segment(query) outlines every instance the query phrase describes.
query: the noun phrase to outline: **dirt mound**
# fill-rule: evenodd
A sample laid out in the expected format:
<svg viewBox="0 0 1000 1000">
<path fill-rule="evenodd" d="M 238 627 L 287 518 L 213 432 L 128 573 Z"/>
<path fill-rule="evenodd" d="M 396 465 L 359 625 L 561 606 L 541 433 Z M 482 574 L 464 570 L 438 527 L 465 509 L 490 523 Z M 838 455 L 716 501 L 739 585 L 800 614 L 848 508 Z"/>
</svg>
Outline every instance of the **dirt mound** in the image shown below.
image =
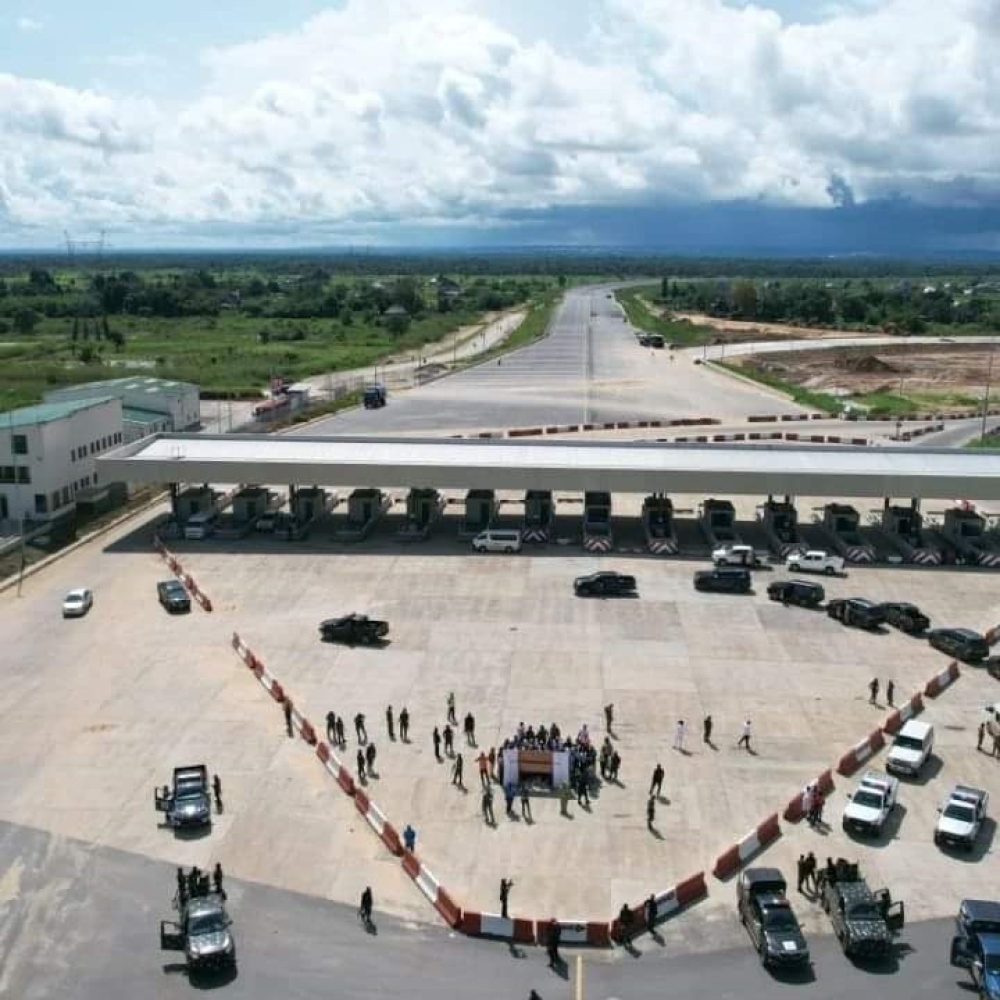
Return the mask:
<svg viewBox="0 0 1000 1000">
<path fill-rule="evenodd" d="M 871 373 L 897 373 L 899 369 L 873 354 L 848 354 L 839 356 L 834 363 L 836 367 L 849 372 L 866 374 Z"/>
</svg>

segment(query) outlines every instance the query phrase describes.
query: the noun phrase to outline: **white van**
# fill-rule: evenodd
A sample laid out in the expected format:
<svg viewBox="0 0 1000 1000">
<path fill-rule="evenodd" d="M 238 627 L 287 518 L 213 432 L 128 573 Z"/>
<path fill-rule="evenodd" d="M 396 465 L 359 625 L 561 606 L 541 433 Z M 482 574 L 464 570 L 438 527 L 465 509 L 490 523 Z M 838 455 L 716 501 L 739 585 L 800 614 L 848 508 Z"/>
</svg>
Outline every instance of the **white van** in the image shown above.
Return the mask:
<svg viewBox="0 0 1000 1000">
<path fill-rule="evenodd" d="M 521 532 L 517 529 L 488 529 L 476 536 L 472 543 L 474 549 L 478 552 L 498 552 L 511 553 L 520 551 L 522 545 Z"/>
<path fill-rule="evenodd" d="M 886 769 L 893 773 L 909 777 L 918 776 L 932 752 L 934 743 L 934 730 L 931 724 L 918 720 L 912 719 L 906 722 L 893 741 L 886 759 Z"/>
<path fill-rule="evenodd" d="M 213 532 L 215 522 L 218 516 L 218 511 L 211 510 L 197 513 L 191 516 L 184 525 L 184 538 L 191 540 L 201 540 L 209 537 Z"/>
</svg>

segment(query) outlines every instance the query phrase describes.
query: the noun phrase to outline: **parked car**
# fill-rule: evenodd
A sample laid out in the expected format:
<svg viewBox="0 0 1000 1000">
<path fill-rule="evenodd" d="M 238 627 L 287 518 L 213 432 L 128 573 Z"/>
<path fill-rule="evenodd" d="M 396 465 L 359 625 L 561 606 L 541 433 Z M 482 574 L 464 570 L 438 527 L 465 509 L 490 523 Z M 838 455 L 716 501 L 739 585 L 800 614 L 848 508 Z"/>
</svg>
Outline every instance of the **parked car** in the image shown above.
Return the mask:
<svg viewBox="0 0 1000 1000">
<path fill-rule="evenodd" d="M 825 600 L 825 592 L 823 586 L 818 583 L 810 581 L 790 579 L 771 582 L 768 586 L 767 591 L 769 599 L 787 604 L 792 604 L 804 607 L 818 607 Z"/>
<path fill-rule="evenodd" d="M 821 875 L 821 903 L 830 918 L 837 938 L 846 956 L 853 959 L 864 958 L 881 958 L 889 953 L 892 934 L 903 927 L 905 917 L 902 902 L 893 903 L 888 890 L 872 891 L 862 876 L 856 863 L 838 863 L 832 871 L 822 870 Z"/>
<path fill-rule="evenodd" d="M 808 550 L 804 552 L 800 551 L 792 552 L 786 559 L 786 568 L 796 572 L 803 571 L 816 572 L 831 575 L 843 573 L 845 564 L 843 557 L 820 550 Z"/>
<path fill-rule="evenodd" d="M 773 967 L 806 966 L 810 958 L 808 946 L 787 896 L 787 885 L 780 871 L 773 868 L 750 868 L 741 872 L 737 885 L 737 906 L 741 921 L 746 928 L 764 968 Z"/>
<path fill-rule="evenodd" d="M 965 941 L 958 937 L 953 938 L 950 965 L 967 969 L 970 974 L 974 988 L 982 1000 L 1000 1000 L 1000 934 L 981 933 L 973 936 Z"/>
<path fill-rule="evenodd" d="M 914 604 L 905 602 L 883 602 L 882 609 L 887 623 L 908 634 L 914 634 L 923 632 L 929 628 L 930 622 L 929 618 Z"/>
<path fill-rule="evenodd" d="M 585 576 L 577 577 L 573 584 L 576 596 L 617 596 L 623 594 L 635 592 L 637 586 L 635 577 L 612 571 L 601 571 Z"/>
<path fill-rule="evenodd" d="M 932 752 L 934 743 L 934 729 L 931 724 L 911 718 L 903 726 L 894 738 L 886 759 L 886 769 L 891 773 L 911 777 L 918 776 Z"/>
<path fill-rule="evenodd" d="M 522 537 L 519 529 L 505 529 L 493 528 L 481 532 L 473 539 L 472 544 L 473 549 L 478 552 L 496 552 L 511 553 L 520 551 L 522 544 Z"/>
<path fill-rule="evenodd" d="M 715 566 L 742 566 L 753 568 L 761 566 L 762 562 L 752 546 L 744 544 L 723 545 L 713 550 L 712 559 Z"/>
<path fill-rule="evenodd" d="M 348 615 L 322 621 L 318 629 L 323 642 L 342 642 L 349 645 L 362 644 L 374 644 L 386 636 L 389 630 L 388 622 L 371 619 L 364 615 L 353 613 Z"/>
<path fill-rule="evenodd" d="M 956 785 L 949 794 L 948 798 L 939 810 L 940 815 L 935 828 L 934 841 L 937 846 L 949 845 L 963 848 L 969 852 L 973 849 L 986 815 L 989 798 L 988 791 L 961 785 Z"/>
<path fill-rule="evenodd" d="M 187 612 L 191 610 L 190 596 L 181 582 L 175 578 L 157 583 L 157 592 L 159 603 L 170 613 Z"/>
<path fill-rule="evenodd" d="M 845 831 L 878 836 L 882 832 L 886 822 L 896 806 L 899 784 L 898 778 L 875 771 L 868 771 L 862 777 L 856 789 L 850 794 L 842 816 L 842 826 Z"/>
<path fill-rule="evenodd" d="M 930 631 L 927 635 L 928 642 L 934 648 L 964 662 L 977 663 L 989 656 L 990 648 L 985 638 L 979 633 L 969 629 L 961 628 L 938 628 Z"/>
<path fill-rule="evenodd" d="M 749 593 L 752 586 L 752 576 L 749 570 L 743 567 L 724 566 L 695 572 L 693 580 L 695 589 L 701 591 L 741 593 Z"/>
<path fill-rule="evenodd" d="M 225 897 L 221 894 L 210 893 L 189 898 L 182 904 L 177 921 L 161 921 L 160 930 L 161 950 L 184 952 L 188 972 L 194 974 L 236 968 L 236 947 L 231 929 L 232 923 L 225 906 Z"/>
<path fill-rule="evenodd" d="M 826 608 L 828 616 L 839 621 L 844 625 L 868 629 L 877 628 L 885 620 L 881 605 L 864 598 L 846 598 L 832 600 L 827 603 Z"/>
<path fill-rule="evenodd" d="M 62 614 L 64 618 L 77 617 L 83 617 L 88 613 L 93 604 L 93 595 L 91 590 L 84 588 L 76 588 L 67 593 L 62 604 Z"/>
</svg>

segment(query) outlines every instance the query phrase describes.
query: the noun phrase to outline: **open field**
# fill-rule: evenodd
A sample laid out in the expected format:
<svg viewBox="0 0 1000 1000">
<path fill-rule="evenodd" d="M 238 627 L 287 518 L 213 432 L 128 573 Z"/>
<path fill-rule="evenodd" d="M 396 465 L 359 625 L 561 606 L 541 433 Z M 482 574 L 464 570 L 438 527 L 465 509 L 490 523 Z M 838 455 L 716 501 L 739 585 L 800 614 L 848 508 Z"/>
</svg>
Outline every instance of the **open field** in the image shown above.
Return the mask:
<svg viewBox="0 0 1000 1000">
<path fill-rule="evenodd" d="M 931 411 L 943 413 L 967 411 L 981 405 L 992 347 L 987 344 L 908 345 L 904 342 L 893 346 L 843 348 L 799 351 L 735 358 L 726 363 L 736 370 L 776 387 L 787 386 L 801 394 L 818 395 L 839 403 L 849 401 L 875 412 L 900 415 Z"/>
</svg>

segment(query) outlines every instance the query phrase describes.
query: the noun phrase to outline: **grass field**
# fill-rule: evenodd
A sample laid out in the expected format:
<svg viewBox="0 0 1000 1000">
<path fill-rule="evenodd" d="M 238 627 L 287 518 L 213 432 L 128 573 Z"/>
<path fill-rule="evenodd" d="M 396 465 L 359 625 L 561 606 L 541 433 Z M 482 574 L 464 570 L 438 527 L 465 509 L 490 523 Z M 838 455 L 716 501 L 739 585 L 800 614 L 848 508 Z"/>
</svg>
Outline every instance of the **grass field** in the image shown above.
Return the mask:
<svg viewBox="0 0 1000 1000">
<path fill-rule="evenodd" d="M 667 343 L 682 346 L 695 346 L 710 342 L 714 333 L 710 327 L 697 326 L 686 321 L 674 321 L 655 315 L 648 307 L 644 299 L 658 292 L 658 286 L 650 285 L 619 290 L 615 292 L 615 297 L 625 311 L 629 321 L 632 326 L 646 333 L 653 333 L 662 335 Z"/>
<path fill-rule="evenodd" d="M 802 406 L 819 410 L 834 415 L 842 411 L 844 407 L 843 401 L 831 395 L 807 389 L 750 366 L 721 361 L 711 361 L 712 365 L 772 388 L 785 394 Z"/>
</svg>

